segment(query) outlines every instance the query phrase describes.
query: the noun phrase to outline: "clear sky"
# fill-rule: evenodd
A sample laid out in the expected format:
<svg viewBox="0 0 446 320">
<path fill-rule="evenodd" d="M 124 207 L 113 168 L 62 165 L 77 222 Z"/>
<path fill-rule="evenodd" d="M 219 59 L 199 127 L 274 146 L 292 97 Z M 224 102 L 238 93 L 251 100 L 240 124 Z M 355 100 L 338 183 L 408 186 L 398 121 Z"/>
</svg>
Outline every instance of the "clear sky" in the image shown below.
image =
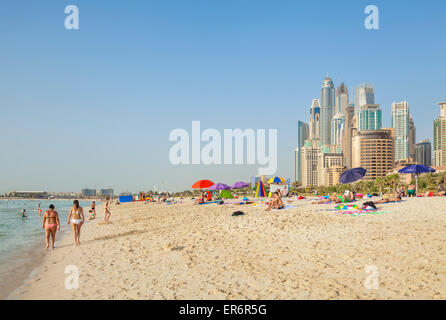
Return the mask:
<svg viewBox="0 0 446 320">
<path fill-rule="evenodd" d="M 202 128 L 261 128 L 278 130 L 278 175 L 288 177 L 294 176 L 294 151 L 297 141 L 297 120 L 307 121 L 312 98 L 319 98 L 321 84 L 327 71 L 338 87 L 341 81 L 346 83 L 353 99 L 354 87 L 364 82 L 375 86 L 375 102 L 381 104 L 385 126 L 390 126 L 390 110 L 392 101 L 408 100 L 417 129 L 417 140 L 432 137 L 432 122 L 439 113 L 437 102 L 446 99 L 446 22 L 446 2 L 442 0 L 418 1 L 282 1 L 243 0 L 95 1 L 56 0 L 36 1 L 1 1 L 0 8 L 0 134 L 1 140 L 0 167 L 0 192 L 30 189 L 56 191 L 78 191 L 83 187 L 113 187 L 117 192 L 147 190 L 155 187 L 172 190 L 185 190 L 198 178 L 209 178 L 216 182 L 248 181 L 257 171 L 257 165 L 172 166 L 167 154 L 172 144 L 168 140 L 170 131 L 178 127 L 190 130 L 192 120 L 200 120 Z M 79 7 L 80 30 L 69 30 L 64 28 L 65 6 L 73 4 Z M 371 3 L 380 9 L 380 30 L 366 30 L 364 8 Z"/>
</svg>

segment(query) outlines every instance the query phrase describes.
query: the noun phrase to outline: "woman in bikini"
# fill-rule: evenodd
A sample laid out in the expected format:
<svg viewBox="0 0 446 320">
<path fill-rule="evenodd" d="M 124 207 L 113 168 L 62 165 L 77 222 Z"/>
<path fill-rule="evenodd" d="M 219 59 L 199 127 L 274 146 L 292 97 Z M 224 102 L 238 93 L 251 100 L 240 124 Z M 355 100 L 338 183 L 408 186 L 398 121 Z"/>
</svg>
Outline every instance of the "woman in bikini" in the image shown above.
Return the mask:
<svg viewBox="0 0 446 320">
<path fill-rule="evenodd" d="M 73 206 L 70 210 L 67 224 L 71 224 L 73 229 L 74 235 L 74 241 L 76 246 L 81 244 L 80 243 L 80 235 L 81 227 L 84 222 L 84 218 L 83 209 L 79 204 L 79 200 L 74 200 L 73 205 Z"/>
<path fill-rule="evenodd" d="M 104 221 L 108 222 L 110 218 L 111 214 L 110 207 L 110 198 L 106 198 L 106 201 L 104 205 Z"/>
<path fill-rule="evenodd" d="M 96 218 L 95 203 L 95 202 L 94 200 L 91 204 L 91 209 L 89 210 L 90 214 L 90 215 L 89 219 L 91 220 Z"/>
<path fill-rule="evenodd" d="M 40 217 L 42 213 L 41 205 L 39 201 L 38 206 L 38 213 Z"/>
<path fill-rule="evenodd" d="M 54 210 L 54 206 L 52 203 L 49 207 L 49 210 L 45 212 L 43 216 L 42 227 L 45 231 L 46 237 L 46 249 L 48 250 L 49 246 L 50 238 L 51 235 L 51 249 L 54 250 L 54 246 L 56 231 L 61 229 L 60 228 L 60 224 L 58 215 L 57 211 Z"/>
</svg>

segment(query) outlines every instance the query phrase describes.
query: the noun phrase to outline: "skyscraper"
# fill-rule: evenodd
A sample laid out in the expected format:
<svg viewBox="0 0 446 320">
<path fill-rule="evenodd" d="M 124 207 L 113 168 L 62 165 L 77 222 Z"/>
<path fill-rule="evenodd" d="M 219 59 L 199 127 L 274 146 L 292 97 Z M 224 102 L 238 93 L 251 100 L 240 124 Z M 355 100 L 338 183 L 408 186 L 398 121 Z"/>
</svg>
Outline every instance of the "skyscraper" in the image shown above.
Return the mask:
<svg viewBox="0 0 446 320">
<path fill-rule="evenodd" d="M 358 130 L 362 131 L 363 130 L 378 130 L 382 128 L 382 111 L 380 105 L 374 104 L 367 104 L 361 106 L 359 111 L 358 118 Z"/>
<path fill-rule="evenodd" d="M 356 131 L 354 128 L 353 132 L 352 145 L 352 167 L 364 167 L 367 171 L 366 175 L 363 180 L 368 181 L 372 181 L 379 177 L 383 177 L 394 168 L 394 146 L 395 140 L 393 127 L 390 129 Z"/>
<path fill-rule="evenodd" d="M 433 166 L 446 166 L 446 102 L 439 102 L 440 108 L 440 116 L 434 120 L 434 131 L 433 133 L 434 141 L 433 150 L 434 148 L 433 161 Z"/>
<path fill-rule="evenodd" d="M 371 86 L 366 84 L 362 84 L 355 89 L 355 116 L 359 113 L 361 106 L 366 105 L 371 105 L 375 104 L 374 99 L 374 88 Z"/>
<path fill-rule="evenodd" d="M 334 114 L 335 102 L 335 91 L 333 82 L 331 78 L 326 77 L 323 82 L 321 92 L 321 106 L 320 110 L 321 114 L 320 119 L 320 139 L 323 144 L 331 144 L 331 121 Z"/>
<path fill-rule="evenodd" d="M 415 159 L 416 163 L 428 166 L 431 166 L 432 162 L 432 158 L 431 143 L 428 139 L 424 140 L 423 140 L 416 144 L 415 155 Z"/>
<path fill-rule="evenodd" d="M 343 114 L 341 113 L 336 113 L 332 119 L 331 124 L 331 144 L 340 146 L 342 149 L 343 143 L 343 138 L 345 130 L 345 118 Z"/>
<path fill-rule="evenodd" d="M 301 154 L 300 150 L 301 148 L 309 137 L 309 127 L 307 123 L 298 120 L 298 124 L 297 147 L 295 151 L 295 180 L 298 181 L 302 181 L 301 174 Z"/>
<path fill-rule="evenodd" d="M 411 115 L 409 113 L 409 158 L 411 158 L 414 162 L 415 158 L 415 154 L 416 140 L 416 129 L 415 124 Z"/>
<path fill-rule="evenodd" d="M 317 99 L 313 99 L 312 104 L 310 108 L 310 119 L 309 124 L 310 122 L 309 134 L 309 138 L 312 139 L 319 139 L 320 137 L 320 109 L 319 100 Z"/>
<path fill-rule="evenodd" d="M 395 131 L 395 161 L 405 160 L 409 158 L 409 105 L 407 101 L 401 102 L 392 102 L 392 127 Z"/>
<path fill-rule="evenodd" d="M 343 145 L 344 163 L 347 168 L 352 168 L 352 133 L 354 126 L 354 120 L 353 122 L 354 114 L 354 106 L 350 104 L 347 108 L 345 114 L 345 121 L 344 128 L 345 126 L 345 131 L 343 139 L 344 139 Z"/>
<path fill-rule="evenodd" d="M 349 101 L 348 90 L 345 84 L 341 82 L 341 85 L 337 88 L 336 93 L 336 114 L 339 113 L 345 115 L 346 111 L 346 109 L 348 106 Z"/>
</svg>

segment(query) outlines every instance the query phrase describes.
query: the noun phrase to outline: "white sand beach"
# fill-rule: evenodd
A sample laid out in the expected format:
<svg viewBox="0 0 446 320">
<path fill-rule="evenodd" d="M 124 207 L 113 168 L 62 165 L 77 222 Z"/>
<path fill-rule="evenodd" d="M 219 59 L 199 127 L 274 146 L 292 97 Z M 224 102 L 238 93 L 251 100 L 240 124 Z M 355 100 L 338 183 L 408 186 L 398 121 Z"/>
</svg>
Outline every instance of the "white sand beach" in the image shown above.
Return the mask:
<svg viewBox="0 0 446 320">
<path fill-rule="evenodd" d="M 179 204 L 136 203 L 112 205 L 112 224 L 102 224 L 103 210 L 98 208 L 98 219 L 86 222 L 82 230 L 80 247 L 74 247 L 71 232 L 56 242 L 56 250 L 45 255 L 44 263 L 28 279 L 24 284 L 10 295 L 9 299 L 446 299 L 446 197 L 406 199 L 401 203 L 381 204 L 382 214 L 357 216 L 335 214 L 332 210 L 334 205 L 312 205 L 307 199 L 290 203 L 297 207 L 286 210 L 266 212 L 264 208 L 251 205 L 221 205 L 213 204 L 194 206 L 189 199 Z M 79 289 L 70 291 L 65 288 L 65 267 L 73 264 L 79 269 Z M 379 288 L 367 288 L 367 265 L 377 269 Z M 245 212 L 245 216 L 231 217 L 232 213 L 238 210 Z"/>
</svg>

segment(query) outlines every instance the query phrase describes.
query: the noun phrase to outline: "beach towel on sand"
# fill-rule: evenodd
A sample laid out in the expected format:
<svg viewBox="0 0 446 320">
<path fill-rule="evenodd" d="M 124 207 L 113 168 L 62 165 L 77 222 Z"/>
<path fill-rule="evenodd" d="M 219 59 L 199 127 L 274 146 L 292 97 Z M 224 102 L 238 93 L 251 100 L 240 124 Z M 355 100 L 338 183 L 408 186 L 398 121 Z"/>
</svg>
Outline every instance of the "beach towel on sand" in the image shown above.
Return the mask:
<svg viewBox="0 0 446 320">
<path fill-rule="evenodd" d="M 294 206 L 288 205 L 286 206 L 281 209 L 272 209 L 274 210 L 281 211 L 290 209 L 295 208 L 297 207 Z"/>
</svg>

